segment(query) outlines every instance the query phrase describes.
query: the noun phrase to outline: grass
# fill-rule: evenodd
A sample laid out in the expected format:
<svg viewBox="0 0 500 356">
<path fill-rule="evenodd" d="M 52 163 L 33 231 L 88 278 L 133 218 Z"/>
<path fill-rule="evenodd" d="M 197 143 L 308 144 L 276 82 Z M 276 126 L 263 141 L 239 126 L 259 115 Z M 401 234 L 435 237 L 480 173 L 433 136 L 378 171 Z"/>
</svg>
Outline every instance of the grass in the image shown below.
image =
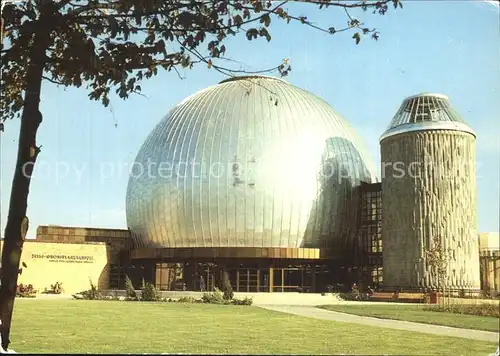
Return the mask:
<svg viewBox="0 0 500 356">
<path fill-rule="evenodd" d="M 363 316 L 367 316 L 385 319 L 401 320 L 461 328 L 498 332 L 499 330 L 499 318 L 488 316 L 467 315 L 437 311 L 429 311 L 423 310 L 424 306 L 420 305 L 391 305 L 385 304 L 383 305 L 331 305 L 321 306 L 321 308 L 333 311 Z"/>
<path fill-rule="evenodd" d="M 10 348 L 19 353 L 144 353 L 261 354 L 342 354 L 469 355 L 487 355 L 497 349 L 493 343 L 387 329 L 306 318 L 266 310 L 251 306 L 227 306 L 221 305 L 66 300 L 62 301 L 46 300 L 16 300 Z"/>
</svg>

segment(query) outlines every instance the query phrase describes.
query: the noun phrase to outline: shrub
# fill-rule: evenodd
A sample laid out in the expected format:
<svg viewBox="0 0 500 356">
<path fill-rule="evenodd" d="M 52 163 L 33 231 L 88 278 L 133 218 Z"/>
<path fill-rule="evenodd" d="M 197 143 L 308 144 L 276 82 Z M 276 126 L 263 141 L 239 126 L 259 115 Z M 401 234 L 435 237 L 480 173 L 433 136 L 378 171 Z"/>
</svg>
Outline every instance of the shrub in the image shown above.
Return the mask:
<svg viewBox="0 0 500 356">
<path fill-rule="evenodd" d="M 233 293 L 232 287 L 225 289 L 223 295 L 223 299 L 227 301 L 229 301 L 233 300 L 234 296 L 234 291 Z"/>
<path fill-rule="evenodd" d="M 125 278 L 126 300 L 133 301 L 138 301 L 139 299 L 131 281 L 127 274 L 125 277 Z"/>
<path fill-rule="evenodd" d="M 204 293 L 202 297 L 202 302 L 204 303 L 217 304 L 228 304 L 228 302 L 224 297 L 223 293 L 217 288 L 215 288 L 215 291 L 210 293 Z"/>
<path fill-rule="evenodd" d="M 369 294 L 365 293 L 353 292 L 355 293 L 340 293 L 339 296 L 342 300 L 351 301 L 366 301 L 370 300 L 370 298 Z"/>
<path fill-rule="evenodd" d="M 467 315 L 486 316 L 490 316 L 500 318 L 500 309 L 498 308 L 498 304 L 480 303 L 482 304 L 461 304 L 439 305 L 426 306 L 422 309 L 429 311 L 440 312 L 446 312 Z"/>
<path fill-rule="evenodd" d="M 97 287 L 90 281 L 90 289 L 87 291 L 86 292 L 88 299 L 93 300 L 97 300 L 102 299 L 102 295 L 101 294 Z"/>
<path fill-rule="evenodd" d="M 35 298 L 36 296 L 36 292 L 32 284 L 25 285 L 21 284 L 20 283 L 17 287 L 16 293 L 16 297 L 27 298 Z"/>
<path fill-rule="evenodd" d="M 158 301 L 161 299 L 158 292 L 155 287 L 152 283 L 144 283 L 144 286 L 142 290 L 141 297 L 141 301 Z"/>
<path fill-rule="evenodd" d="M 202 301 L 192 297 L 180 297 L 177 302 L 182 303 L 199 303 Z"/>
<path fill-rule="evenodd" d="M 109 296 L 110 301 L 111 300 L 115 300 L 116 301 L 121 300 L 121 298 L 117 291 L 114 291 L 113 295 L 111 296 Z"/>
<path fill-rule="evenodd" d="M 56 282 L 55 284 L 51 285 L 50 289 L 45 288 L 45 289 L 43 293 L 48 294 L 62 294 L 64 290 L 63 290 L 61 282 Z"/>
<path fill-rule="evenodd" d="M 235 298 L 230 302 L 234 305 L 252 305 L 253 303 L 253 299 L 250 297 L 246 297 L 242 299 L 239 299 Z"/>
<path fill-rule="evenodd" d="M 171 299 L 173 298 L 162 297 L 160 296 L 158 300 L 160 302 L 169 303 L 178 302 L 182 299 L 184 298 L 180 298 L 179 300 Z M 201 301 L 202 300 L 198 301 L 201 302 Z M 186 301 L 185 301 L 186 303 L 188 302 Z"/>
<path fill-rule="evenodd" d="M 104 299 L 103 295 L 100 292 L 97 287 L 93 284 L 91 280 L 90 281 L 90 289 L 76 294 L 72 295 L 74 299 L 91 300 L 100 300 Z"/>
<path fill-rule="evenodd" d="M 361 299 L 359 287 L 355 284 L 354 283 L 351 289 L 351 293 L 354 298 L 354 300 L 359 300 Z"/>
<path fill-rule="evenodd" d="M 352 293 L 340 293 L 339 296 L 342 299 L 348 301 L 352 301 L 357 300 L 357 295 Z"/>
</svg>

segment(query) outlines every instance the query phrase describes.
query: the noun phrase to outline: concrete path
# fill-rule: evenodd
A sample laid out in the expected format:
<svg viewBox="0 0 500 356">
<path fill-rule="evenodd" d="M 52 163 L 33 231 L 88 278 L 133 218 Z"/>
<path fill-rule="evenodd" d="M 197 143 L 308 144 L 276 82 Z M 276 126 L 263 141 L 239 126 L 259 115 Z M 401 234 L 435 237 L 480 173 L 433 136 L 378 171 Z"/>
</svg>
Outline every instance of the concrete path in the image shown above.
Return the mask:
<svg viewBox="0 0 500 356">
<path fill-rule="evenodd" d="M 493 342 L 498 343 L 500 334 L 493 332 L 465 329 L 443 326 L 396 320 L 383 319 L 353 315 L 344 313 L 329 311 L 311 306 L 262 305 L 258 305 L 259 307 L 270 310 L 292 314 L 305 317 L 342 322 L 361 324 L 369 326 L 380 327 L 438 335 L 471 339 L 476 340 Z"/>
</svg>

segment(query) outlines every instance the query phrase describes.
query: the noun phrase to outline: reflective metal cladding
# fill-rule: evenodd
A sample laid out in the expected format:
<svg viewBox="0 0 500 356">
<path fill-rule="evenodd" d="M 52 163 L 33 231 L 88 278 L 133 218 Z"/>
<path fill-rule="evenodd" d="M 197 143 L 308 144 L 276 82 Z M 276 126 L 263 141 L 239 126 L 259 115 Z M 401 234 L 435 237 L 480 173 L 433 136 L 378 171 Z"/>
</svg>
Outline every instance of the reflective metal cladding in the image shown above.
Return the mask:
<svg viewBox="0 0 500 356">
<path fill-rule="evenodd" d="M 136 247 L 343 247 L 354 235 L 359 206 L 355 189 L 362 181 L 371 182 L 376 179 L 361 141 L 345 120 L 323 100 L 282 80 L 269 77 L 241 77 L 226 81 L 198 92 L 174 107 L 149 135 L 139 152 L 128 184 L 126 209 L 128 223 Z"/>
</svg>

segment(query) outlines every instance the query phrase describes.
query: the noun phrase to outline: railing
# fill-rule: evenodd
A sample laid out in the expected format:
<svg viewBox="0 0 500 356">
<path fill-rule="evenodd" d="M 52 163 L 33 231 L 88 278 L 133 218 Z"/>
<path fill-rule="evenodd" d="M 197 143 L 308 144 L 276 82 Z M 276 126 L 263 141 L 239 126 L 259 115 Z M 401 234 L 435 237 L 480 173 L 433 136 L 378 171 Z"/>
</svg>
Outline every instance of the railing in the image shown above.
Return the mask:
<svg viewBox="0 0 500 356">
<path fill-rule="evenodd" d="M 303 292 L 307 291 L 311 289 L 311 286 L 300 286 L 296 285 L 298 286 L 273 286 L 273 292 Z"/>
<path fill-rule="evenodd" d="M 500 294 L 496 293 L 489 293 L 488 291 L 484 291 L 480 289 L 468 289 L 446 288 L 445 286 L 444 293 L 446 296 L 463 298 L 470 299 L 500 299 Z M 373 290 L 376 292 L 389 292 L 410 293 L 425 293 L 434 292 L 443 293 L 443 288 L 416 288 L 384 286 Z"/>
</svg>

